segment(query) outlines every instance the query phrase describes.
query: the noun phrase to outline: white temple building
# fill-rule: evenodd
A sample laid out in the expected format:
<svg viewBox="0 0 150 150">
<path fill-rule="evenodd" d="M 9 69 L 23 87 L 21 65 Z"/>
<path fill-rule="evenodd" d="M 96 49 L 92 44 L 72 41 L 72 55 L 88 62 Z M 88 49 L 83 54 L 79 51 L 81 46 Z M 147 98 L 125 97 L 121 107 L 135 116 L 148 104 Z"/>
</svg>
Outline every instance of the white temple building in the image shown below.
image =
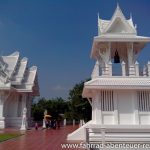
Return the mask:
<svg viewBox="0 0 150 150">
<path fill-rule="evenodd" d="M 24 57 L 25 58 L 21 58 L 19 52 L 14 52 L 13 54 L 6 56 L 0 56 L 0 128 L 2 129 L 6 127 L 16 127 L 21 128 L 23 111 L 25 109 L 27 110 L 26 115 L 25 113 L 27 121 L 26 119 L 28 125 L 30 125 L 31 117 L 31 104 L 34 97 L 39 95 L 39 91 L 37 73 L 37 67 L 35 66 L 30 67 L 32 68 L 28 68 L 28 59 Z"/>
<path fill-rule="evenodd" d="M 100 19 L 98 15 L 98 36 L 94 36 L 93 43 L 91 53 L 91 57 L 95 59 L 96 61 L 91 77 L 91 81 L 85 82 L 82 97 L 87 98 L 92 108 L 92 120 L 88 122 L 84 125 L 72 133 L 68 135 L 67 139 L 69 140 L 104 141 L 138 141 L 142 142 L 150 141 L 150 61 L 145 65 L 141 71 L 139 68 L 139 63 L 136 61 L 141 51 L 150 41 L 150 37 L 138 36 L 137 33 L 136 25 L 133 24 L 132 16 L 128 19 L 126 19 L 118 4 L 117 7 L 111 19 L 107 20 Z M 117 67 L 117 71 L 114 73 L 115 67 Z"/>
</svg>

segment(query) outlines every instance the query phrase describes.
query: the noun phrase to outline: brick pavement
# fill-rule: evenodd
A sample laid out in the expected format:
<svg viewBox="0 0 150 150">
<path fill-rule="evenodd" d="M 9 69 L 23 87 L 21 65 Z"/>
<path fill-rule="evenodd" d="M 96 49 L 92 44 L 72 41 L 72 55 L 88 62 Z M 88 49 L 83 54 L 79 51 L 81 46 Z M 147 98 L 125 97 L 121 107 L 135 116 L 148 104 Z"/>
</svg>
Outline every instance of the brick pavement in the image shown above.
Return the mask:
<svg viewBox="0 0 150 150">
<path fill-rule="evenodd" d="M 68 127 L 62 127 L 59 129 L 55 129 L 57 130 L 50 129 L 44 130 L 40 129 L 37 131 L 36 131 L 33 129 L 26 132 L 23 136 L 17 137 L 17 138 L 6 141 L 0 143 L 0 150 L 62 150 L 61 145 L 61 144 L 66 143 L 67 143 L 66 138 L 68 133 L 72 132 L 73 131 L 78 127 L 76 126 L 77 127 L 70 126 L 66 126 Z M 74 148 L 67 148 L 66 150 L 82 150 L 84 149 Z M 15 130 L 5 130 L 5 132 L 18 132 Z M 75 142 L 70 142 L 73 143 L 80 143 L 80 141 L 73 141 Z M 62 149 L 64 150 L 66 149 Z"/>
</svg>

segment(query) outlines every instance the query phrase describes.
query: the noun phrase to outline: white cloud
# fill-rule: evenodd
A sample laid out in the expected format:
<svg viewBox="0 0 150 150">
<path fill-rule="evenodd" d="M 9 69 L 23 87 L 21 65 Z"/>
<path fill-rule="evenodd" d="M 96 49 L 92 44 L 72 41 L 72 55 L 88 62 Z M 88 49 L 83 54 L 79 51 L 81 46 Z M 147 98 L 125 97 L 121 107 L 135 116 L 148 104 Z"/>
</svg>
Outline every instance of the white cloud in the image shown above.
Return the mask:
<svg viewBox="0 0 150 150">
<path fill-rule="evenodd" d="M 63 91 L 68 89 L 60 85 L 57 85 L 53 87 L 52 90 L 57 91 Z"/>
</svg>

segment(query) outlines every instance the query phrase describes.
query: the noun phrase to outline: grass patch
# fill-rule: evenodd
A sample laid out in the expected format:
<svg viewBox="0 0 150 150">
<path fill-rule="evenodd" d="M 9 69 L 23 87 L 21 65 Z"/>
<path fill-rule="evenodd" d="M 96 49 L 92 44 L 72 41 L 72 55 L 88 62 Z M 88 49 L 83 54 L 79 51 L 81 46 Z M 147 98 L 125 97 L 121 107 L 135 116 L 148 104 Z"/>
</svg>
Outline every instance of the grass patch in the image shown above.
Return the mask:
<svg viewBox="0 0 150 150">
<path fill-rule="evenodd" d="M 18 137 L 24 134 L 15 133 L 17 134 L 13 133 L 3 133 L 1 134 L 0 135 L 0 142 L 1 142 L 11 139 Z"/>
</svg>

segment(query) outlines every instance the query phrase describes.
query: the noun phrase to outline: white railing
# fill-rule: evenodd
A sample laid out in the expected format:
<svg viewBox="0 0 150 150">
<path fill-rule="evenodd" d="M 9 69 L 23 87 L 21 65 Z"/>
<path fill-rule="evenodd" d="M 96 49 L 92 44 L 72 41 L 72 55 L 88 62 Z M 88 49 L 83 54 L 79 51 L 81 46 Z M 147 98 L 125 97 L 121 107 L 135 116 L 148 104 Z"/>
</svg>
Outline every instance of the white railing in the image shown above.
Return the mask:
<svg viewBox="0 0 150 150">
<path fill-rule="evenodd" d="M 93 78 L 91 79 L 96 78 L 100 76 L 106 77 L 117 76 L 121 76 L 126 77 L 124 76 L 137 77 L 141 76 L 146 77 L 148 77 L 149 76 L 150 78 L 150 60 L 143 68 L 141 73 L 139 69 L 139 64 L 136 60 L 135 64 L 132 65 L 127 68 L 125 63 L 124 61 L 120 64 L 119 64 L 121 68 L 121 69 L 117 67 L 115 69 L 114 66 L 110 61 L 109 63 L 104 65 L 105 66 L 100 66 L 99 62 L 97 61 L 95 64 L 91 77 Z M 115 74 L 114 72 L 115 70 Z"/>
<path fill-rule="evenodd" d="M 92 128 L 86 128 L 85 130 L 86 136 L 86 142 L 89 143 L 100 143 L 105 144 L 107 142 L 150 142 L 150 128 L 143 129 L 139 127 L 140 128 L 112 128 L 114 127 L 106 128 L 102 127 L 96 128 Z"/>
</svg>

